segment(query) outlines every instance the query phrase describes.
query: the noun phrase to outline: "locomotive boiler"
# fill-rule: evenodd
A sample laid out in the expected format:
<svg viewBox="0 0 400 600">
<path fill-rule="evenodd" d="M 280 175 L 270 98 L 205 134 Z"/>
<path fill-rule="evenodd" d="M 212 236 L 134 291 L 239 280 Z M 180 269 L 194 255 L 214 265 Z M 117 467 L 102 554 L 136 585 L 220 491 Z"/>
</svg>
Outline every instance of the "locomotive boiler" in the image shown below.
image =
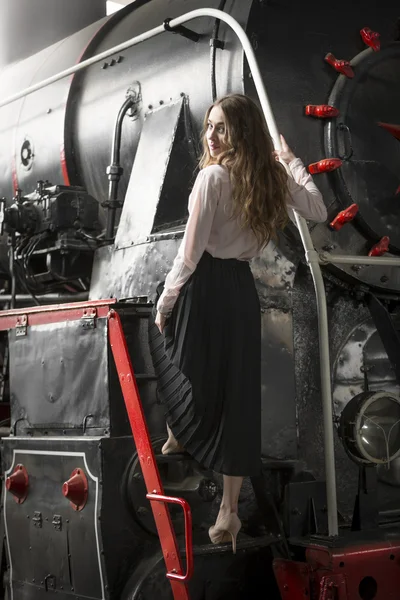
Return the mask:
<svg viewBox="0 0 400 600">
<path fill-rule="evenodd" d="M 2 525 L 4 541 L 1 563 L 5 593 L 10 599 L 126 599 L 181 598 L 176 577 L 171 588 L 165 576 L 163 537 L 154 522 L 146 472 L 154 466 L 133 441 L 125 402 L 127 381 L 118 362 L 124 347 L 114 325 L 121 322 L 163 487 L 168 498 L 183 498 L 191 506 L 194 545 L 186 534 L 186 557 L 194 555 L 194 576 L 186 589 L 192 598 L 254 598 L 260 587 L 272 597 L 365 600 L 395 598 L 400 580 L 400 366 L 400 218 L 400 33 L 396 6 L 383 0 L 378 13 L 374 1 L 306 6 L 292 0 L 136 0 L 132 4 L 24 60 L 2 67 L 0 117 L 1 302 L 6 310 L 0 313 L 2 376 L 0 391 L 3 411 L 9 404 L 10 418 L 1 446 L 3 481 Z M 322 263 L 328 311 L 333 427 L 339 532 L 332 531 L 332 505 L 325 484 L 326 421 L 320 400 L 328 381 L 320 381 L 317 303 L 300 233 L 291 225 L 252 264 L 262 309 L 262 476 L 245 482 L 240 502 L 244 525 L 235 558 L 225 546 L 211 546 L 206 534 L 217 512 L 221 490 L 220 476 L 194 463 L 188 455 L 163 456 L 159 453 L 166 434 L 147 337 L 148 320 L 158 284 L 167 276 L 184 231 L 188 193 L 196 175 L 203 115 L 213 99 L 231 92 L 245 93 L 259 101 L 256 78 L 237 35 L 225 21 L 206 12 L 174 28 L 174 18 L 197 9 L 220 9 L 243 28 L 251 43 L 279 130 L 315 176 L 328 210 L 328 223 L 310 226 L 313 249 L 307 248 L 307 261 Z M 169 508 L 182 549 L 186 521 L 175 504 Z"/>
</svg>

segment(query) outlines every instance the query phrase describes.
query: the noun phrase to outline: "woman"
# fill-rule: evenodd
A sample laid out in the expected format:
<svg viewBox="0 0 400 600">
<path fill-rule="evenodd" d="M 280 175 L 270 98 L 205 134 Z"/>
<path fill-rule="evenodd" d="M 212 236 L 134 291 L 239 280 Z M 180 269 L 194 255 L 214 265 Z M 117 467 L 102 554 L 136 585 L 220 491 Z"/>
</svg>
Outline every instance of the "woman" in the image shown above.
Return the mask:
<svg viewBox="0 0 400 600">
<path fill-rule="evenodd" d="M 321 195 L 299 159 L 294 156 L 282 137 L 282 152 L 276 154 L 263 116 L 256 104 L 247 96 L 236 94 L 219 99 L 206 112 L 200 170 L 189 199 L 189 217 L 181 246 L 157 303 L 156 326 L 151 327 L 150 343 L 159 385 L 158 392 L 166 408 L 168 439 L 161 451 L 165 454 L 185 450 L 204 466 L 223 474 L 223 496 L 216 524 L 208 531 L 213 544 L 232 540 L 234 553 L 241 523 L 238 517 L 238 500 L 243 477 L 259 474 L 261 453 L 261 326 L 259 301 L 249 263 L 288 221 L 288 209 L 295 209 L 305 218 L 321 222 L 326 221 L 327 213 Z M 289 177 L 277 157 L 288 164 L 293 177 Z"/>
</svg>

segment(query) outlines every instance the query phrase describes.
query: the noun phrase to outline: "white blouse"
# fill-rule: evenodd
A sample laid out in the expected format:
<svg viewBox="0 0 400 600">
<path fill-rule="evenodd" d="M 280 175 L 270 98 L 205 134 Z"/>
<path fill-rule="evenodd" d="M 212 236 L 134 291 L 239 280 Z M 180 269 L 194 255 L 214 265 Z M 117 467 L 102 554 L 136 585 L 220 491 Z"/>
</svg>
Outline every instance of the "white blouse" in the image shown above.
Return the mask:
<svg viewBox="0 0 400 600">
<path fill-rule="evenodd" d="M 242 229 L 239 219 L 231 219 L 232 188 L 228 169 L 222 165 L 210 165 L 199 172 L 189 199 L 189 215 L 184 235 L 177 255 L 170 271 L 166 278 L 164 290 L 157 304 L 157 310 L 163 314 L 169 314 L 172 310 L 182 287 L 194 271 L 205 250 L 215 258 L 233 258 L 241 260 L 249 260 L 259 255 L 261 251 L 256 237 L 251 229 Z M 324 222 L 327 218 L 327 212 L 321 194 L 299 158 L 295 158 L 289 165 L 292 176 L 288 178 L 289 195 L 287 201 L 287 209 L 295 209 L 304 218 L 318 222 Z M 294 220 L 290 210 L 288 215 Z"/>
</svg>

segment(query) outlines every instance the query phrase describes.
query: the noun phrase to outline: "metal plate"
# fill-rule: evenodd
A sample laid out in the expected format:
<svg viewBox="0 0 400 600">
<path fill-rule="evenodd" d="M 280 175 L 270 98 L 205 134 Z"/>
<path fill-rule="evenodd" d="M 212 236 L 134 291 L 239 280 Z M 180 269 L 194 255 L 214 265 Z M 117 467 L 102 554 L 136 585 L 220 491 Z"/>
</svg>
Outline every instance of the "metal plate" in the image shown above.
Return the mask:
<svg viewBox="0 0 400 600">
<path fill-rule="evenodd" d="M 108 348 L 106 319 L 97 319 L 95 329 L 84 328 L 85 320 L 81 320 L 28 327 L 27 336 L 17 338 L 14 331 L 9 332 L 10 352 L 10 380 L 12 427 L 18 421 L 17 430 L 31 428 L 42 430 L 54 429 L 83 431 L 84 425 L 89 429 L 95 427 L 108 428 L 110 424 L 108 393 Z"/>
<path fill-rule="evenodd" d="M 162 106 L 156 110 L 148 113 L 144 121 L 140 139 L 125 198 L 120 223 L 115 242 L 115 249 L 117 250 L 148 241 L 150 235 L 155 229 L 160 230 L 173 226 L 177 222 L 182 221 L 187 214 L 187 189 L 195 167 L 194 161 L 190 160 L 191 156 L 185 125 L 184 97 L 176 101 Z M 173 159 L 181 166 L 179 175 L 170 167 Z"/>
</svg>

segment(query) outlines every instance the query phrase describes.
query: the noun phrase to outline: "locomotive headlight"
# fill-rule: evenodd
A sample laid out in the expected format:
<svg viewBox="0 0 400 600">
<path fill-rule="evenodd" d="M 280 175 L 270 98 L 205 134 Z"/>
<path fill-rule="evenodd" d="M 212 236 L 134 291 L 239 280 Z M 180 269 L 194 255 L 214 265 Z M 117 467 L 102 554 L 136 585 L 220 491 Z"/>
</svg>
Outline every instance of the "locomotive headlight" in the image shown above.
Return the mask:
<svg viewBox="0 0 400 600">
<path fill-rule="evenodd" d="M 400 455 L 400 396 L 387 392 L 362 392 L 354 397 L 345 407 L 340 417 L 339 434 L 349 455 L 355 462 L 363 464 L 387 464 Z"/>
</svg>

